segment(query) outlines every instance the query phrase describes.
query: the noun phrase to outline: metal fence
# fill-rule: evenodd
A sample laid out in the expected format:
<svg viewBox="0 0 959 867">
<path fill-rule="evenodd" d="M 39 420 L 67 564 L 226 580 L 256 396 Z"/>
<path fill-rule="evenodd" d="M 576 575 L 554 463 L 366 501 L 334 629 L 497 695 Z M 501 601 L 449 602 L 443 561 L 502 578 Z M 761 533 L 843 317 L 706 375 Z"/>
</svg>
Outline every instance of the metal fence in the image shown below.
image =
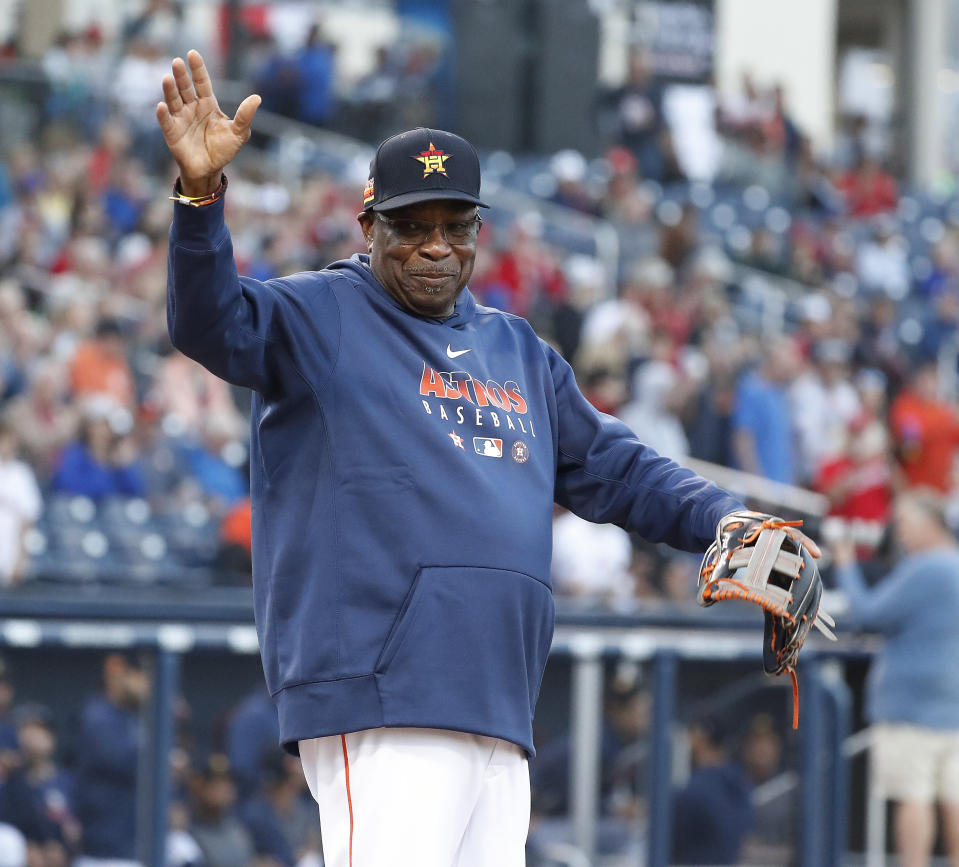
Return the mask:
<svg viewBox="0 0 959 867">
<path fill-rule="evenodd" d="M 571 666 L 569 709 L 571 754 L 569 787 L 571 838 L 562 858 L 569 864 L 595 864 L 599 814 L 600 741 L 605 663 L 612 658 L 641 663 L 652 675 L 652 723 L 649 738 L 649 777 L 644 781 L 649 807 L 644 856 L 636 863 L 664 867 L 669 859 L 673 744 L 677 729 L 678 674 L 680 663 L 693 662 L 698 666 L 720 666 L 746 661 L 760 669 L 761 633 L 753 626 L 719 618 L 706 618 L 701 626 L 674 627 L 642 618 L 565 618 L 559 622 L 550 656 Z M 255 629 L 247 617 L 218 620 L 162 619 L 166 611 L 142 607 L 139 620 L 129 619 L 129 607 L 121 620 L 106 610 L 97 618 L 89 608 L 82 618 L 67 615 L 68 603 L 57 610 L 24 602 L 0 606 L 0 647 L 11 650 L 60 648 L 64 652 L 140 648 L 152 659 L 152 700 L 144 712 L 145 734 L 139 777 L 139 836 L 141 860 L 155 867 L 163 867 L 170 788 L 169 757 L 174 744 L 174 711 L 184 659 L 205 651 L 248 656 L 258 653 Z M 799 732 L 798 815 L 795 863 L 804 867 L 827 867 L 844 863 L 847 844 L 849 800 L 849 751 L 842 749 L 851 732 L 851 697 L 841 671 L 846 654 L 862 654 L 862 647 L 828 646 L 813 639 L 805 650 L 800 667 L 802 706 Z"/>
</svg>

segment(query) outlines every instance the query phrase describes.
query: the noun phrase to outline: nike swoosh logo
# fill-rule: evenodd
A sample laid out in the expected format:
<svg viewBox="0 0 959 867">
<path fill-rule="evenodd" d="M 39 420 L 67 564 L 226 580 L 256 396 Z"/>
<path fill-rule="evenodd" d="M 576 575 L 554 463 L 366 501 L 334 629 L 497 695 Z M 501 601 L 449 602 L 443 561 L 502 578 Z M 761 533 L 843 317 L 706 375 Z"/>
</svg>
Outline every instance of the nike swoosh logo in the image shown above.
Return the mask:
<svg viewBox="0 0 959 867">
<path fill-rule="evenodd" d="M 471 349 L 466 349 L 453 351 L 450 344 L 448 344 L 446 351 L 447 356 L 451 359 L 454 359 L 462 355 L 471 351 Z"/>
</svg>

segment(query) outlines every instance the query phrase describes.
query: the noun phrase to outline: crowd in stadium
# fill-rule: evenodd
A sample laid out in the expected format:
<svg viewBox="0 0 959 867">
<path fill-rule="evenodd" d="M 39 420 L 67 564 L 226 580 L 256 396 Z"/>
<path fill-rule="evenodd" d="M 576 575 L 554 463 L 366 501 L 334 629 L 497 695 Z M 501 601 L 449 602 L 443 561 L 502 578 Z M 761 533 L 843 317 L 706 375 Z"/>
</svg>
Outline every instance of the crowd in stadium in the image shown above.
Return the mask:
<svg viewBox="0 0 959 867">
<path fill-rule="evenodd" d="M 550 179 L 544 200 L 613 222 L 622 244 L 615 282 L 597 260 L 552 244 L 537 211 L 486 223 L 470 288 L 481 301 L 527 317 L 573 363 L 583 390 L 598 408 L 624 418 L 645 442 L 669 456 L 691 456 L 824 493 L 834 516 L 884 523 L 897 489 L 928 486 L 952 495 L 959 422 L 952 393 L 959 327 L 958 213 L 947 200 L 909 194 L 886 169 L 869 125 L 851 117 L 833 155 L 814 154 L 780 90 L 763 91 L 746 78 L 740 94 L 718 96 L 715 132 L 723 148 L 711 186 L 685 176 L 682 133 L 666 124 L 659 85 L 637 57 L 625 85 L 597 97 L 597 126 L 606 147 L 597 161 L 567 151 L 543 162 Z M 109 50 L 92 30 L 62 38 L 43 58 L 47 82 L 41 115 L 28 137 L 0 153 L 0 585 L 7 588 L 68 573 L 89 580 L 77 558 L 94 562 L 96 574 L 176 580 L 197 571 L 229 585 L 248 583 L 250 534 L 246 450 L 249 398 L 173 351 L 166 333 L 165 280 L 172 175 L 152 114 L 168 55 L 142 21 L 132 23 L 109 101 L 98 84 Z M 338 178 L 316 172 L 291 189 L 251 163 L 230 168 L 229 217 L 240 272 L 261 279 L 323 266 L 363 248 L 356 218 L 362 191 Z M 265 109 L 353 133 L 367 140 L 434 117 L 422 98 L 437 59 L 428 47 L 402 57 L 383 54 L 376 71 L 345 94 L 296 82 L 334 79 L 335 57 L 315 31 L 294 57 L 265 42 L 249 54 L 248 84 L 264 83 Z M 637 545 L 622 531 L 558 513 L 555 520 L 555 584 L 557 595 L 623 610 L 660 600 L 690 600 L 698 560 Z M 238 847 L 258 849 L 263 816 L 284 806 L 295 830 L 303 777 L 279 757 L 265 777 L 216 756 L 184 776 L 173 826 L 205 851 L 208 864 L 235 864 Z M 8 776 L 0 795 L 0 819 L 18 824 L 4 805 L 14 784 L 55 792 L 64 772 L 52 765 L 56 734 L 42 707 L 12 708 L 10 695 L 0 729 Z M 105 667 L 106 698 L 89 712 L 113 721 L 90 725 L 116 747 L 138 679 L 128 660 L 116 658 Z M 779 333 L 770 333 L 744 283 L 755 273 L 797 282 Z M 36 864 L 61 865 L 80 839 L 78 813 L 67 811 Z M 251 738 L 268 728 L 263 695 L 236 710 Z M 306 834 L 301 851 L 316 852 L 318 841 Z M 246 814 L 235 820 L 237 790 Z"/>
<path fill-rule="evenodd" d="M 852 121 L 833 158 L 818 158 L 789 114 L 781 91 L 761 92 L 746 78 L 741 94 L 719 102 L 716 128 L 724 147 L 713 189 L 683 179 L 681 130 L 671 131 L 664 118 L 660 90 L 638 57 L 626 84 L 597 98 L 597 120 L 609 146 L 598 162 L 564 151 L 548 162 L 551 202 L 610 220 L 621 234 L 619 274 L 614 287 L 598 260 L 549 244 L 536 211 L 487 223 L 471 288 L 480 300 L 525 316 L 573 362 L 583 389 L 598 408 L 621 416 L 651 445 L 669 456 L 689 455 L 824 492 L 837 515 L 882 522 L 897 486 L 927 484 L 949 493 L 957 427 L 935 361 L 952 349 L 959 318 L 955 239 L 946 205 L 897 194 L 897 182 L 880 166 L 869 127 Z M 219 573 L 236 582 L 249 541 L 244 442 L 247 398 L 170 349 L 164 305 L 170 169 L 159 146 L 151 109 L 164 57 L 136 25 L 118 69 L 121 97 L 103 107 L 90 70 L 103 61 L 94 31 L 62 39 L 43 59 L 49 80 L 42 121 L 31 140 L 9 148 L 0 164 L 0 432 L 5 497 L 0 514 L 0 575 L 7 586 L 31 575 L 30 556 L 71 544 L 53 532 L 38 540 L 26 531 L 42 514 L 77 518 L 65 497 L 83 496 L 108 523 L 100 537 L 79 536 L 86 554 L 143 546 L 143 535 L 124 537 L 124 522 L 164 531 L 171 516 L 194 515 L 195 536 L 222 530 Z M 242 165 L 231 170 L 230 217 L 240 271 L 261 279 L 325 264 L 359 249 L 357 190 L 337 178 L 313 173 L 295 190 Z M 593 528 L 568 515 L 558 519 L 557 591 L 626 606 L 636 597 L 688 597 L 690 563 L 680 557 L 663 564 L 612 528 Z M 770 334 L 743 287 L 743 273 L 789 276 L 805 287 L 789 304 L 781 334 Z M 716 226 L 735 196 L 763 217 L 753 226 L 734 215 L 730 232 Z M 177 545 L 155 543 L 153 560 L 176 564 Z M 132 497 L 151 515 L 144 520 L 121 504 Z"/>
</svg>

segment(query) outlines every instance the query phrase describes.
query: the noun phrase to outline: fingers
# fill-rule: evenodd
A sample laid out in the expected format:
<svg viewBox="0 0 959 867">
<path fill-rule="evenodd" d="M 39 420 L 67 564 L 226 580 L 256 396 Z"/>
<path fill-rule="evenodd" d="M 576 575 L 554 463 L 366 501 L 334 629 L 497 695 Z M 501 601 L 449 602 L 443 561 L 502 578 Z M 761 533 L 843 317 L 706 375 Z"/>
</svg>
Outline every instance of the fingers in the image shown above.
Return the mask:
<svg viewBox="0 0 959 867">
<path fill-rule="evenodd" d="M 183 103 L 187 104 L 195 101 L 194 85 L 183 59 L 178 57 L 173 60 L 172 65 L 173 76 L 176 88 Z"/>
<path fill-rule="evenodd" d="M 202 57 L 198 51 L 191 49 L 188 53 L 187 57 L 193 77 L 193 83 L 196 93 L 199 98 L 211 98 L 214 96 L 211 80 Z"/>
<path fill-rule="evenodd" d="M 233 121 L 233 128 L 236 135 L 245 138 L 248 133 L 249 128 L 255 114 L 261 103 L 261 97 L 256 94 L 252 94 L 245 99 L 238 107 Z"/>
<path fill-rule="evenodd" d="M 156 117 L 161 130 L 165 137 L 172 131 L 175 125 L 167 102 L 159 102 L 156 107 Z"/>
<path fill-rule="evenodd" d="M 167 74 L 162 78 L 162 89 L 164 100 L 164 105 L 169 108 L 169 112 L 175 113 L 181 110 L 184 104 L 176 85 L 175 80 L 173 75 Z"/>
</svg>

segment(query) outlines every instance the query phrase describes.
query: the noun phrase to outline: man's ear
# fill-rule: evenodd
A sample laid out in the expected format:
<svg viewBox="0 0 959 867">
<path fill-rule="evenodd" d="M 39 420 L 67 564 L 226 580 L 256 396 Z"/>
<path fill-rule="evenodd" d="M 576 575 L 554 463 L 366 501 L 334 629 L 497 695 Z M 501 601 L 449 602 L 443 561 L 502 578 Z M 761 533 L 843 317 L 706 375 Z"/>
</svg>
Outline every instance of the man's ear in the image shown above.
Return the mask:
<svg viewBox="0 0 959 867">
<path fill-rule="evenodd" d="M 372 213 L 364 211 L 357 215 L 357 220 L 361 227 L 367 244 L 368 250 L 372 248 L 373 240 L 373 227 L 374 219 Z"/>
</svg>

